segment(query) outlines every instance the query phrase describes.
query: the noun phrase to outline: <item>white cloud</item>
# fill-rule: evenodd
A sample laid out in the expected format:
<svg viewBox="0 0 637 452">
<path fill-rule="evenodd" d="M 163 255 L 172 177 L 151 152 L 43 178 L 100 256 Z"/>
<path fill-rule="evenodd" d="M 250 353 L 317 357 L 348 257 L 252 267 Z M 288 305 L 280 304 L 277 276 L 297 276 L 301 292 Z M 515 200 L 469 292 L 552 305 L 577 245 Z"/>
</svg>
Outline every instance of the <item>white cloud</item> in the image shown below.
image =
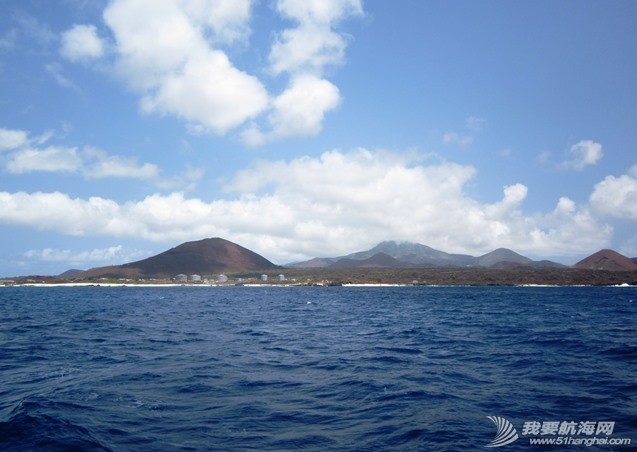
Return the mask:
<svg viewBox="0 0 637 452">
<path fill-rule="evenodd" d="M 294 20 L 298 25 L 294 28 L 284 30 L 279 36 L 272 47 L 269 57 L 272 71 L 276 74 L 284 72 L 321 74 L 325 66 L 342 64 L 344 52 L 347 43 L 343 36 L 334 31 L 333 27 L 340 21 L 350 16 L 362 14 L 362 5 L 360 0 L 278 0 L 277 5 L 278 11 L 284 16 Z"/>
<path fill-rule="evenodd" d="M 252 146 L 264 144 L 270 140 L 293 136 L 306 136 L 318 134 L 321 130 L 324 114 L 340 104 L 340 94 L 338 88 L 322 76 L 325 67 L 342 64 L 347 43 L 345 37 L 334 30 L 334 26 L 347 17 L 362 14 L 362 5 L 360 0 L 278 0 L 277 9 L 280 14 L 295 21 L 297 26 L 285 30 L 278 35 L 272 47 L 269 57 L 271 72 L 276 75 L 286 73 L 290 75 L 290 81 L 287 89 L 273 100 L 268 117 L 269 131 L 263 132 L 255 122 L 243 130 L 242 138 L 245 143 Z"/>
<path fill-rule="evenodd" d="M 296 20 L 300 23 L 318 23 L 331 24 L 339 21 L 351 15 L 357 15 L 362 13 L 362 4 L 360 0 L 278 0 L 277 5 L 277 9 L 284 15 Z"/>
<path fill-rule="evenodd" d="M 122 204 L 105 198 L 74 199 L 62 193 L 0 193 L 0 223 L 50 230 L 70 235 L 100 235 L 175 243 L 205 237 L 220 236 L 241 244 L 280 263 L 318 255 L 338 255 L 366 248 L 388 239 L 416 241 L 449 252 L 483 253 L 502 246 L 533 255 L 572 256 L 594 251 L 607 245 L 613 230 L 599 221 L 586 209 L 565 198 L 561 198 L 552 212 L 530 216 L 523 213 L 522 206 L 529 189 L 520 183 L 505 187 L 502 199 L 493 203 L 481 203 L 465 193 L 464 187 L 477 173 L 473 167 L 444 162 L 426 165 L 407 155 L 361 149 L 348 153 L 337 151 L 326 152 L 318 158 L 303 157 L 288 161 L 261 161 L 237 173 L 226 188 L 228 194 L 237 193 L 237 198 L 207 201 L 185 197 L 183 193 L 157 194 Z"/>
<path fill-rule="evenodd" d="M 268 133 L 262 133 L 255 127 L 248 128 L 243 133 L 242 137 L 248 145 L 260 145 L 269 140 L 293 136 L 317 135 L 321 130 L 325 113 L 339 106 L 340 98 L 338 88 L 327 80 L 309 76 L 300 76 L 292 80 L 290 87 L 273 101 L 273 109 L 268 118 L 271 129 Z"/>
<path fill-rule="evenodd" d="M 570 158 L 562 163 L 560 167 L 567 169 L 581 170 L 587 166 L 596 164 L 603 156 L 602 145 L 591 140 L 583 140 L 570 147 L 569 154 Z"/>
<path fill-rule="evenodd" d="M 340 99 L 338 88 L 325 79 L 320 79 L 309 76 L 305 76 L 294 79 L 289 88 L 274 100 L 274 111 L 272 118 L 275 134 L 284 136 L 289 135 L 296 135 L 315 134 L 320 131 L 324 114 L 338 105 Z"/>
<path fill-rule="evenodd" d="M 608 176 L 602 181 L 596 184 L 590 198 L 590 203 L 596 211 L 602 214 L 618 218 L 637 220 L 637 165 L 631 168 L 628 173 L 618 177 L 612 176 Z"/>
<path fill-rule="evenodd" d="M 242 126 L 241 138 L 249 145 L 259 145 L 271 140 L 294 136 L 314 135 L 320 132 L 325 114 L 340 103 L 339 89 L 322 76 L 325 67 L 343 64 L 347 38 L 334 28 L 345 18 L 362 14 L 362 0 L 278 0 L 275 7 L 278 14 L 293 21 L 294 26 L 276 34 L 267 62 L 270 72 L 276 75 L 284 73 L 291 77 L 288 86 L 279 94 L 270 94 L 259 78 L 235 67 L 224 46 L 238 41 L 246 43 L 251 32 L 250 27 L 252 0 L 111 0 L 102 17 L 114 35 L 113 50 L 115 71 L 129 86 L 140 94 L 140 111 L 146 114 L 170 115 L 186 120 L 188 129 L 197 133 L 213 133 L 221 135 Z M 94 25 L 75 25 L 62 35 L 61 54 L 72 61 L 103 56 L 106 51 Z M 50 65 L 47 70 L 62 86 L 73 86 L 58 67 Z"/>
<path fill-rule="evenodd" d="M 71 173 L 78 172 L 82 166 L 82 159 L 76 147 L 61 147 L 52 146 L 42 149 L 33 149 L 29 148 L 18 151 L 11 155 L 6 165 L 7 170 L 13 173 L 19 174 L 37 171 L 50 172 L 62 172 Z"/>
<path fill-rule="evenodd" d="M 503 199 L 496 203 L 485 206 L 485 210 L 491 217 L 499 217 L 504 215 L 514 209 L 518 209 L 528 193 L 528 188 L 524 185 L 519 183 L 511 186 L 505 186 L 503 191 L 504 195 Z"/>
<path fill-rule="evenodd" d="M 39 172 L 70 173 L 79 174 L 89 179 L 118 178 L 124 178 L 148 180 L 159 186 L 192 188 L 194 184 L 202 175 L 201 170 L 191 168 L 184 174 L 169 180 L 160 179 L 160 170 L 157 165 L 149 163 L 139 164 L 136 158 L 110 155 L 104 151 L 88 145 L 81 150 L 76 147 L 54 146 L 40 147 L 52 137 L 52 132 L 46 133 L 39 137 L 30 139 L 27 131 L 0 128 L 0 150 L 9 151 L 5 159 L 5 168 L 9 173 L 20 174 Z"/>
<path fill-rule="evenodd" d="M 97 34 L 97 28 L 93 25 L 80 25 L 76 24 L 70 29 L 63 33 L 61 38 L 62 44 L 60 51 L 64 57 L 72 61 L 100 58 L 104 52 L 104 46 L 101 40 Z"/>
<path fill-rule="evenodd" d="M 54 172 L 82 174 L 84 177 L 98 179 L 111 177 L 120 178 L 147 179 L 147 180 L 158 179 L 160 170 L 156 165 L 148 163 L 138 164 L 135 158 L 128 158 L 110 155 L 105 152 L 93 147 L 86 147 L 80 151 L 75 147 L 50 146 L 42 149 L 29 147 L 18 150 L 9 155 L 6 168 L 10 173 L 21 174 L 33 172 Z"/>
<path fill-rule="evenodd" d="M 0 128 L 0 151 L 7 150 L 16 149 L 21 147 L 27 144 L 28 136 L 27 132 L 20 130 L 8 129 L 4 128 Z"/>
<path fill-rule="evenodd" d="M 622 254 L 629 257 L 637 257 L 637 233 L 624 240 L 620 245 L 618 251 Z"/>
<path fill-rule="evenodd" d="M 325 66 L 342 64 L 346 44 L 344 39 L 328 27 L 321 25 L 308 24 L 298 28 L 285 30 L 281 35 L 278 41 L 274 44 L 270 55 L 271 69 L 276 75 L 283 72 L 298 73 L 308 73 L 321 74 Z"/>
<path fill-rule="evenodd" d="M 178 72 L 167 73 L 157 88 L 144 96 L 141 103 L 142 111 L 149 113 L 175 114 L 195 123 L 199 122 L 216 133 L 222 134 L 261 113 L 267 105 L 268 95 L 259 80 L 234 68 L 224 53 L 219 51 L 210 51 L 200 57 L 191 57 Z"/>
<path fill-rule="evenodd" d="M 224 43 L 231 43 L 238 40 L 240 41 L 246 39 L 250 33 L 248 22 L 250 18 L 250 11 L 252 0 L 187 0 L 182 2 L 183 6 L 190 17 L 202 24 L 209 26 L 214 32 L 212 37 L 215 42 Z"/>
<path fill-rule="evenodd" d="M 112 265 L 120 264 L 140 259 L 148 256 L 149 252 L 135 249 L 127 249 L 120 245 L 116 245 L 105 248 L 98 248 L 90 250 L 76 251 L 65 249 L 46 248 L 37 250 L 30 250 L 24 253 L 23 257 L 28 261 L 47 262 L 57 262 L 82 268 L 97 266 Z"/>
<path fill-rule="evenodd" d="M 87 177 L 96 179 L 112 177 L 140 179 L 153 179 L 159 177 L 159 169 L 155 164 L 146 163 L 139 165 L 135 158 L 127 158 L 109 155 L 105 152 L 95 148 L 90 147 L 86 147 L 83 152 L 83 156 L 85 160 L 85 166 L 82 173 Z"/>
<path fill-rule="evenodd" d="M 30 250 L 25 253 L 25 257 L 38 259 L 44 261 L 80 262 L 90 262 L 103 261 L 109 259 L 113 259 L 122 249 L 122 245 L 107 248 L 90 250 L 91 251 L 74 252 L 68 249 L 62 250 L 50 248 L 46 248 L 41 250 Z"/>
<path fill-rule="evenodd" d="M 535 222 L 539 227 L 534 227 L 530 234 L 534 247 L 542 252 L 537 252 L 538 255 L 553 256 L 566 255 L 583 255 L 588 254 L 608 246 L 614 229 L 609 225 L 600 221 L 586 207 L 578 208 L 575 202 L 566 197 L 562 197 L 553 211 L 547 214 L 539 214 L 534 217 Z"/>
<path fill-rule="evenodd" d="M 211 46 L 210 40 L 232 40 L 244 32 L 249 15 L 249 1 L 242 1 L 234 5 L 226 1 L 219 1 L 208 3 L 196 0 L 168 0 L 160 2 L 152 0 L 115 0 L 105 9 L 104 18 L 115 35 L 119 71 L 126 81 L 143 95 L 141 107 L 144 112 L 174 115 L 204 126 L 215 133 L 222 134 L 263 112 L 268 102 L 268 94 L 259 79 L 235 68 L 224 52 Z"/>
</svg>

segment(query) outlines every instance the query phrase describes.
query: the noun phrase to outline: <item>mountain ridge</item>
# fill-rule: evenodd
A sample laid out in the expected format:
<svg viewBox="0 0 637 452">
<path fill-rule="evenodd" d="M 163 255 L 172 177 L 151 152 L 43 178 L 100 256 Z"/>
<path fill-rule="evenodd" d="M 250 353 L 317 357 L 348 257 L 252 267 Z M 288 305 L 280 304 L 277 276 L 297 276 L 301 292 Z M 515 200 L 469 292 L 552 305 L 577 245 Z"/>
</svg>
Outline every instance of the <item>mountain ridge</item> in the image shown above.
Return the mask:
<svg viewBox="0 0 637 452">
<path fill-rule="evenodd" d="M 535 261 L 516 252 L 505 248 L 499 248 L 493 251 L 477 257 L 464 254 L 457 254 L 447 253 L 422 244 L 411 242 L 383 241 L 369 250 L 361 251 L 338 257 L 331 257 L 315 258 L 305 261 L 286 265 L 295 268 L 338 268 L 345 267 L 350 268 L 362 267 L 371 265 L 367 260 L 380 253 L 387 255 L 398 262 L 390 262 L 389 267 L 394 267 L 400 264 L 405 267 L 413 266 L 417 267 L 428 266 L 471 267 L 496 267 L 504 269 L 511 267 L 556 268 L 565 267 L 561 264 L 545 260 L 541 261 Z"/>
<path fill-rule="evenodd" d="M 428 246 L 422 244 L 410 242 L 384 241 L 369 250 L 353 253 L 343 257 L 351 259 L 358 260 L 366 259 L 378 253 L 384 253 L 404 263 L 419 264 L 431 264 L 442 261 L 448 262 L 457 265 L 464 265 L 473 257 L 462 254 L 452 254 L 437 250 Z"/>
<path fill-rule="evenodd" d="M 379 252 L 365 259 L 358 259 L 346 258 L 340 259 L 336 262 L 330 265 L 329 268 L 333 269 L 344 268 L 399 268 L 404 267 L 404 263 L 384 252 Z"/>
<path fill-rule="evenodd" d="M 446 253 L 418 243 L 408 242 L 385 241 L 366 251 L 361 251 L 338 257 L 315 258 L 302 262 L 280 266 L 246 248 L 221 238 L 210 238 L 184 243 L 154 256 L 130 263 L 95 268 L 84 271 L 73 270 L 59 276 L 63 279 L 72 280 L 106 278 L 142 279 L 147 278 L 174 278 L 180 274 L 210 275 L 214 274 L 251 271 L 263 271 L 286 268 L 315 270 L 326 269 L 337 270 L 350 269 L 446 268 L 487 269 L 505 271 L 567 269 L 580 270 L 637 271 L 637 258 L 629 258 L 611 250 L 599 250 L 571 267 L 546 260 L 535 261 L 510 249 L 500 248 L 480 256 Z"/>
</svg>

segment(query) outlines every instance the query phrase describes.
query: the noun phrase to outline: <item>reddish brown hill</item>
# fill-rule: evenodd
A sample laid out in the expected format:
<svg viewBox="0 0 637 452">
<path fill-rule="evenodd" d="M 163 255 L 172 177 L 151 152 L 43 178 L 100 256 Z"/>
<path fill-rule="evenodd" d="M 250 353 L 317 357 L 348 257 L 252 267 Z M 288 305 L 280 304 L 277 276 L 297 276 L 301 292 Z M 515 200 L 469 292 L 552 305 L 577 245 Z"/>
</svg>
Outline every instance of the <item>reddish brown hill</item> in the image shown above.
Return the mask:
<svg viewBox="0 0 637 452">
<path fill-rule="evenodd" d="M 610 249 L 604 249 L 582 260 L 574 265 L 573 268 L 584 269 L 618 271 L 632 271 L 637 270 L 637 264 L 627 257 Z"/>
<path fill-rule="evenodd" d="M 81 279 L 101 277 L 135 278 L 142 277 L 173 277 L 178 274 L 189 274 L 209 275 L 219 273 L 274 269 L 278 267 L 267 259 L 251 251 L 232 242 L 219 238 L 210 238 L 198 241 L 187 242 L 155 256 L 142 260 L 118 266 L 103 267 L 92 269 L 73 276 Z"/>
</svg>

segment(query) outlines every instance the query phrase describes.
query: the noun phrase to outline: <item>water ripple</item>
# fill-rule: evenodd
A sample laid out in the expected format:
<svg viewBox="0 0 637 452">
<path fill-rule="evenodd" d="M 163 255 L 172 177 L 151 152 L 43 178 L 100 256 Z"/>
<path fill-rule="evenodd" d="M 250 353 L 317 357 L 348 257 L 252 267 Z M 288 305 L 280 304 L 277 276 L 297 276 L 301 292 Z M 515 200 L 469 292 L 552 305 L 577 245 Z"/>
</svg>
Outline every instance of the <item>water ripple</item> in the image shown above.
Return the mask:
<svg viewBox="0 0 637 452">
<path fill-rule="evenodd" d="M 634 378 L 637 361 L 637 304 L 627 302 L 636 296 L 633 288 L 291 288 L 276 290 L 257 288 L 128 288 L 0 288 L 0 305 L 5 315 L 0 331 L 0 449 L 97 450 L 452 450 L 482 449 L 494 436 L 486 415 L 508 416 L 517 420 L 614 420 L 624 436 L 637 439 L 637 385 Z"/>
</svg>

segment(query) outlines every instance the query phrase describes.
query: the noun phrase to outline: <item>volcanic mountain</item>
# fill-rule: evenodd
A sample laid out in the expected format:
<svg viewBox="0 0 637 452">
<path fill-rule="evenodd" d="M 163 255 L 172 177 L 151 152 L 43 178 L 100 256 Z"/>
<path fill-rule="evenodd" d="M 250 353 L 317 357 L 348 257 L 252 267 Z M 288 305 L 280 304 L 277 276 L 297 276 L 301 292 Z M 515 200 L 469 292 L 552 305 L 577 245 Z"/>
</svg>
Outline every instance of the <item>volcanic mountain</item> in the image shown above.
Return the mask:
<svg viewBox="0 0 637 452">
<path fill-rule="evenodd" d="M 503 267 L 510 266 L 511 264 L 524 265 L 530 265 L 534 262 L 531 259 L 521 255 L 511 250 L 503 248 L 499 248 L 491 252 L 476 258 L 477 265 L 483 267 L 496 267 L 494 266 Z"/>
<path fill-rule="evenodd" d="M 508 249 L 501 248 L 478 257 L 462 254 L 452 254 L 437 250 L 422 244 L 407 242 L 386 241 L 380 243 L 370 250 L 353 253 L 342 257 L 315 258 L 308 261 L 291 264 L 290 267 L 307 268 L 318 268 L 322 267 L 337 268 L 354 268 L 377 267 L 389 268 L 408 267 L 433 267 L 437 266 L 454 267 L 479 267 L 505 269 L 513 268 L 517 269 L 526 267 L 531 268 L 556 268 L 564 266 L 548 261 L 537 262 Z"/>
<path fill-rule="evenodd" d="M 74 278 L 84 279 L 101 277 L 124 278 L 174 277 L 178 274 L 192 274 L 207 275 L 228 272 L 250 271 L 274 269 L 279 267 L 263 257 L 251 251 L 232 242 L 219 238 L 210 238 L 197 241 L 187 242 L 152 257 L 123 265 L 96 268 L 74 275 Z"/>
<path fill-rule="evenodd" d="M 368 259 L 379 253 L 385 254 L 405 264 L 419 265 L 450 265 L 461 266 L 473 264 L 474 257 L 461 254 L 451 254 L 437 250 L 428 246 L 417 243 L 407 242 L 384 241 L 367 251 L 358 252 L 347 255 L 344 258 L 356 260 L 363 260 Z"/>
<path fill-rule="evenodd" d="M 332 264 L 328 267 L 333 269 L 342 268 L 342 269 L 349 268 L 397 268 L 404 267 L 405 264 L 391 256 L 382 252 L 380 252 L 368 258 L 359 260 L 348 258 L 343 258 Z"/>
<path fill-rule="evenodd" d="M 573 267 L 580 269 L 605 270 L 612 271 L 632 271 L 637 270 L 637 264 L 627 257 L 610 249 L 606 249 L 599 251 L 575 264 Z"/>
</svg>

